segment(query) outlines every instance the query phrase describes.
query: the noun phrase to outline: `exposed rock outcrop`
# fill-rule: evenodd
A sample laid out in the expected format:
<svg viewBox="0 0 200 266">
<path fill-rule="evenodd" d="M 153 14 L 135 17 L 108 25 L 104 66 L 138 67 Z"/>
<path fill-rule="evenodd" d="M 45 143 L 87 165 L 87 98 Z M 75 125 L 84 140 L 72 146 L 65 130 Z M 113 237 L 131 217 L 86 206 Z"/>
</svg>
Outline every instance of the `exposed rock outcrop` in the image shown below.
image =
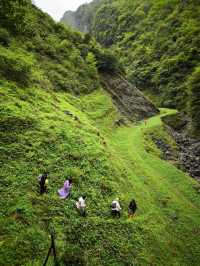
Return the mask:
<svg viewBox="0 0 200 266">
<path fill-rule="evenodd" d="M 172 134 L 178 146 L 179 160 L 182 166 L 187 173 L 196 179 L 200 180 L 200 141 L 192 138 L 182 133 L 177 132 L 173 130 L 171 130 L 171 134 Z"/>
<path fill-rule="evenodd" d="M 67 10 L 61 19 L 61 22 L 68 25 L 73 27 L 74 28 L 78 27 L 77 26 L 75 15 L 75 13 L 76 12 L 72 11 L 69 10 L 68 12 Z"/>
<path fill-rule="evenodd" d="M 173 148 L 169 145 L 171 144 L 166 143 L 163 139 L 159 138 L 152 133 L 150 133 L 150 136 L 152 140 L 156 145 L 162 152 L 161 158 L 168 161 L 176 162 L 178 160 L 177 153 L 175 153 Z"/>
<path fill-rule="evenodd" d="M 110 93 L 115 104 L 118 108 L 122 115 L 128 118 L 129 120 L 134 121 L 138 121 L 152 116 L 160 112 L 159 111 L 155 106 L 154 106 L 152 102 L 145 97 L 142 92 L 141 92 L 124 78 L 121 75 L 117 74 L 105 74 L 105 73 L 101 75 L 101 77 L 102 83 L 105 89 Z"/>
</svg>

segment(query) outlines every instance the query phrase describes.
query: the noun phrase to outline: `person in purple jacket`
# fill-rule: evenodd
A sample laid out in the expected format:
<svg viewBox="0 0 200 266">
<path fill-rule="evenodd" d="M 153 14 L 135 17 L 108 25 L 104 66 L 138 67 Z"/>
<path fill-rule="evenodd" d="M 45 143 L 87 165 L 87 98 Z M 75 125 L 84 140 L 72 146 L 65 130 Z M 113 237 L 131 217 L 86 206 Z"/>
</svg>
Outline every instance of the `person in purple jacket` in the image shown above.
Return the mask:
<svg viewBox="0 0 200 266">
<path fill-rule="evenodd" d="M 63 186 L 62 188 L 58 190 L 58 195 L 59 193 L 60 198 L 65 199 L 70 195 L 70 191 L 72 186 L 72 180 L 70 177 L 69 179 L 65 181 Z"/>
</svg>

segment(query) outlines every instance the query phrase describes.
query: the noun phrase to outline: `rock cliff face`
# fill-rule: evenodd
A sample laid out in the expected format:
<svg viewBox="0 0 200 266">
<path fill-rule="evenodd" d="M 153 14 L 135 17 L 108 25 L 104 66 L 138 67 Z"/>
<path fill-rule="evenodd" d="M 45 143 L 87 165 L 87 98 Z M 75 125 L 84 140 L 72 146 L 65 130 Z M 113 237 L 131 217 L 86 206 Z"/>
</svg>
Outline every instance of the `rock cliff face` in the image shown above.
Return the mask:
<svg viewBox="0 0 200 266">
<path fill-rule="evenodd" d="M 175 131 L 172 131 L 172 135 L 176 141 L 178 147 L 179 155 L 179 161 L 180 161 L 183 168 L 189 175 L 200 181 L 200 141 L 197 140 L 192 138 L 187 135 L 179 133 Z"/>
<path fill-rule="evenodd" d="M 83 32 L 87 33 L 91 31 L 92 23 L 93 25 L 94 16 L 99 5 L 102 0 L 95 0 L 90 3 L 91 4 L 86 4 L 82 5 L 75 11 L 66 11 L 63 16 L 61 20 L 62 23 L 69 25 Z"/>
<path fill-rule="evenodd" d="M 61 22 L 64 22 L 62 23 L 67 24 L 73 27 L 74 28 L 76 28 L 77 27 L 76 22 L 75 16 L 75 12 L 71 11 L 66 11 L 61 20 Z"/>
<path fill-rule="evenodd" d="M 118 74 L 105 74 L 105 73 L 101 75 L 101 77 L 102 83 L 105 88 L 111 95 L 114 102 L 123 116 L 127 117 L 128 119 L 132 121 L 136 121 L 141 120 L 145 118 L 150 117 L 158 113 L 159 111 L 138 89 L 128 82 L 125 78 Z"/>
</svg>

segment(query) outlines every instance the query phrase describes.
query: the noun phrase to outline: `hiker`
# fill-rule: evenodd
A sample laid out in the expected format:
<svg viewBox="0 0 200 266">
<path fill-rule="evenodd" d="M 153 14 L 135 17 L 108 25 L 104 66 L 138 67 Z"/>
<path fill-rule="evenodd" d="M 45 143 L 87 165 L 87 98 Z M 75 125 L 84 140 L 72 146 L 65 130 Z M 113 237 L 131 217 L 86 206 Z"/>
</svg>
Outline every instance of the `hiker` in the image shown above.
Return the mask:
<svg viewBox="0 0 200 266">
<path fill-rule="evenodd" d="M 40 189 L 40 194 L 43 194 L 47 192 L 48 181 L 47 176 L 48 178 L 48 173 L 46 172 L 38 176 L 38 178 Z"/>
<path fill-rule="evenodd" d="M 135 200 L 133 198 L 129 204 L 128 213 L 129 218 L 133 217 L 137 209 L 137 205 Z"/>
<path fill-rule="evenodd" d="M 78 201 L 76 203 L 77 210 L 78 210 L 81 216 L 85 217 L 86 215 L 86 209 L 85 211 L 86 206 L 85 199 L 87 197 L 83 196 L 80 196 L 82 197 L 79 197 Z"/>
<path fill-rule="evenodd" d="M 113 217 L 118 217 L 116 216 L 120 217 L 120 213 L 121 209 L 119 202 L 119 200 L 118 197 L 115 201 L 114 199 L 111 205 L 111 212 Z"/>
<path fill-rule="evenodd" d="M 69 179 L 65 181 L 63 186 L 62 188 L 58 190 L 58 195 L 59 193 L 60 198 L 65 199 L 70 195 L 70 191 L 72 184 L 72 180 L 70 177 Z"/>
</svg>

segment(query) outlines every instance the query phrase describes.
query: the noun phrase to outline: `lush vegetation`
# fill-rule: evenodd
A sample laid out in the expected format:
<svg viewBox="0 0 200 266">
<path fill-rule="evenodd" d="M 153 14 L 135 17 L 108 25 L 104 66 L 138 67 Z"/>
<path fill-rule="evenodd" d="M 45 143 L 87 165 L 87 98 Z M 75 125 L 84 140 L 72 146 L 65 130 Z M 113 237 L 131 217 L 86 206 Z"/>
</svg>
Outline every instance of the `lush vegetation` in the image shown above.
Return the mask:
<svg viewBox="0 0 200 266">
<path fill-rule="evenodd" d="M 200 4 L 198 0 L 181 1 L 177 0 L 170 1 L 166 0 L 102 0 L 96 6 L 95 1 L 87 5 L 83 5 L 78 9 L 85 11 L 79 13 L 79 20 L 84 22 L 86 27 L 90 30 L 97 40 L 101 44 L 112 49 L 120 60 L 121 65 L 125 68 L 128 79 L 147 94 L 158 106 L 176 108 L 186 112 L 192 119 L 192 126 L 190 132 L 197 136 L 199 131 L 199 121 L 198 117 L 199 103 L 198 99 L 199 89 L 198 82 L 191 80 L 193 79 L 197 80 L 200 59 L 199 55 L 200 37 Z"/>
<path fill-rule="evenodd" d="M 195 132 L 199 130 L 199 119 L 194 119 L 198 117 L 199 101 L 194 99 L 199 93 L 199 86 L 197 80 L 200 59 L 199 55 L 200 37 L 200 5 L 199 1 L 183 1 L 175 0 L 171 1 L 165 0 L 140 0 L 128 1 L 122 0 L 114 1 L 102 1 L 101 7 L 96 11 L 96 15 L 93 27 L 93 34 L 99 42 L 106 46 L 112 47 L 126 69 L 126 73 L 130 81 L 134 83 L 139 88 L 147 92 L 161 106 L 174 107 L 182 110 L 186 110 L 193 120 L 193 125 Z M 196 92 L 191 94 L 191 91 Z"/>
<path fill-rule="evenodd" d="M 75 32 L 54 21 L 35 7 L 28 1 L 7 0 L 0 2 L 0 148 L 1 155 L 0 186 L 1 197 L 0 202 L 0 265 L 9 266 L 38 266 L 43 264 L 50 244 L 49 232 L 54 228 L 56 235 L 56 248 L 60 265 L 118 266 L 131 265 L 199 265 L 200 255 L 200 232 L 199 197 L 200 185 L 173 166 L 161 160 L 156 153 L 147 152 L 144 135 L 151 130 L 169 139 L 163 131 L 160 116 L 152 117 L 146 124 L 130 125 L 117 128 L 115 121 L 121 118 L 109 95 L 101 87 L 99 73 L 104 72 L 122 71 L 115 56 L 102 48 L 88 35 L 84 36 L 80 33 Z M 73 186 L 70 198 L 64 201 L 58 197 L 57 192 L 69 175 L 73 175 Z M 110 203 L 116 197 L 120 198 L 123 210 L 121 219 L 113 219 L 110 214 Z M 80 217 L 75 208 L 75 202 L 80 195 L 87 195 L 87 218 Z M 38 175 L 44 171 L 49 171 L 48 194 L 39 195 Z M 138 211 L 134 219 L 128 219 L 127 206 L 134 196 L 138 205 Z M 198 68 L 187 83 L 194 100 L 194 87 L 197 83 Z M 174 113 L 173 111 L 163 110 L 161 115 Z M 52 257 L 48 265 L 53 265 Z"/>
</svg>

